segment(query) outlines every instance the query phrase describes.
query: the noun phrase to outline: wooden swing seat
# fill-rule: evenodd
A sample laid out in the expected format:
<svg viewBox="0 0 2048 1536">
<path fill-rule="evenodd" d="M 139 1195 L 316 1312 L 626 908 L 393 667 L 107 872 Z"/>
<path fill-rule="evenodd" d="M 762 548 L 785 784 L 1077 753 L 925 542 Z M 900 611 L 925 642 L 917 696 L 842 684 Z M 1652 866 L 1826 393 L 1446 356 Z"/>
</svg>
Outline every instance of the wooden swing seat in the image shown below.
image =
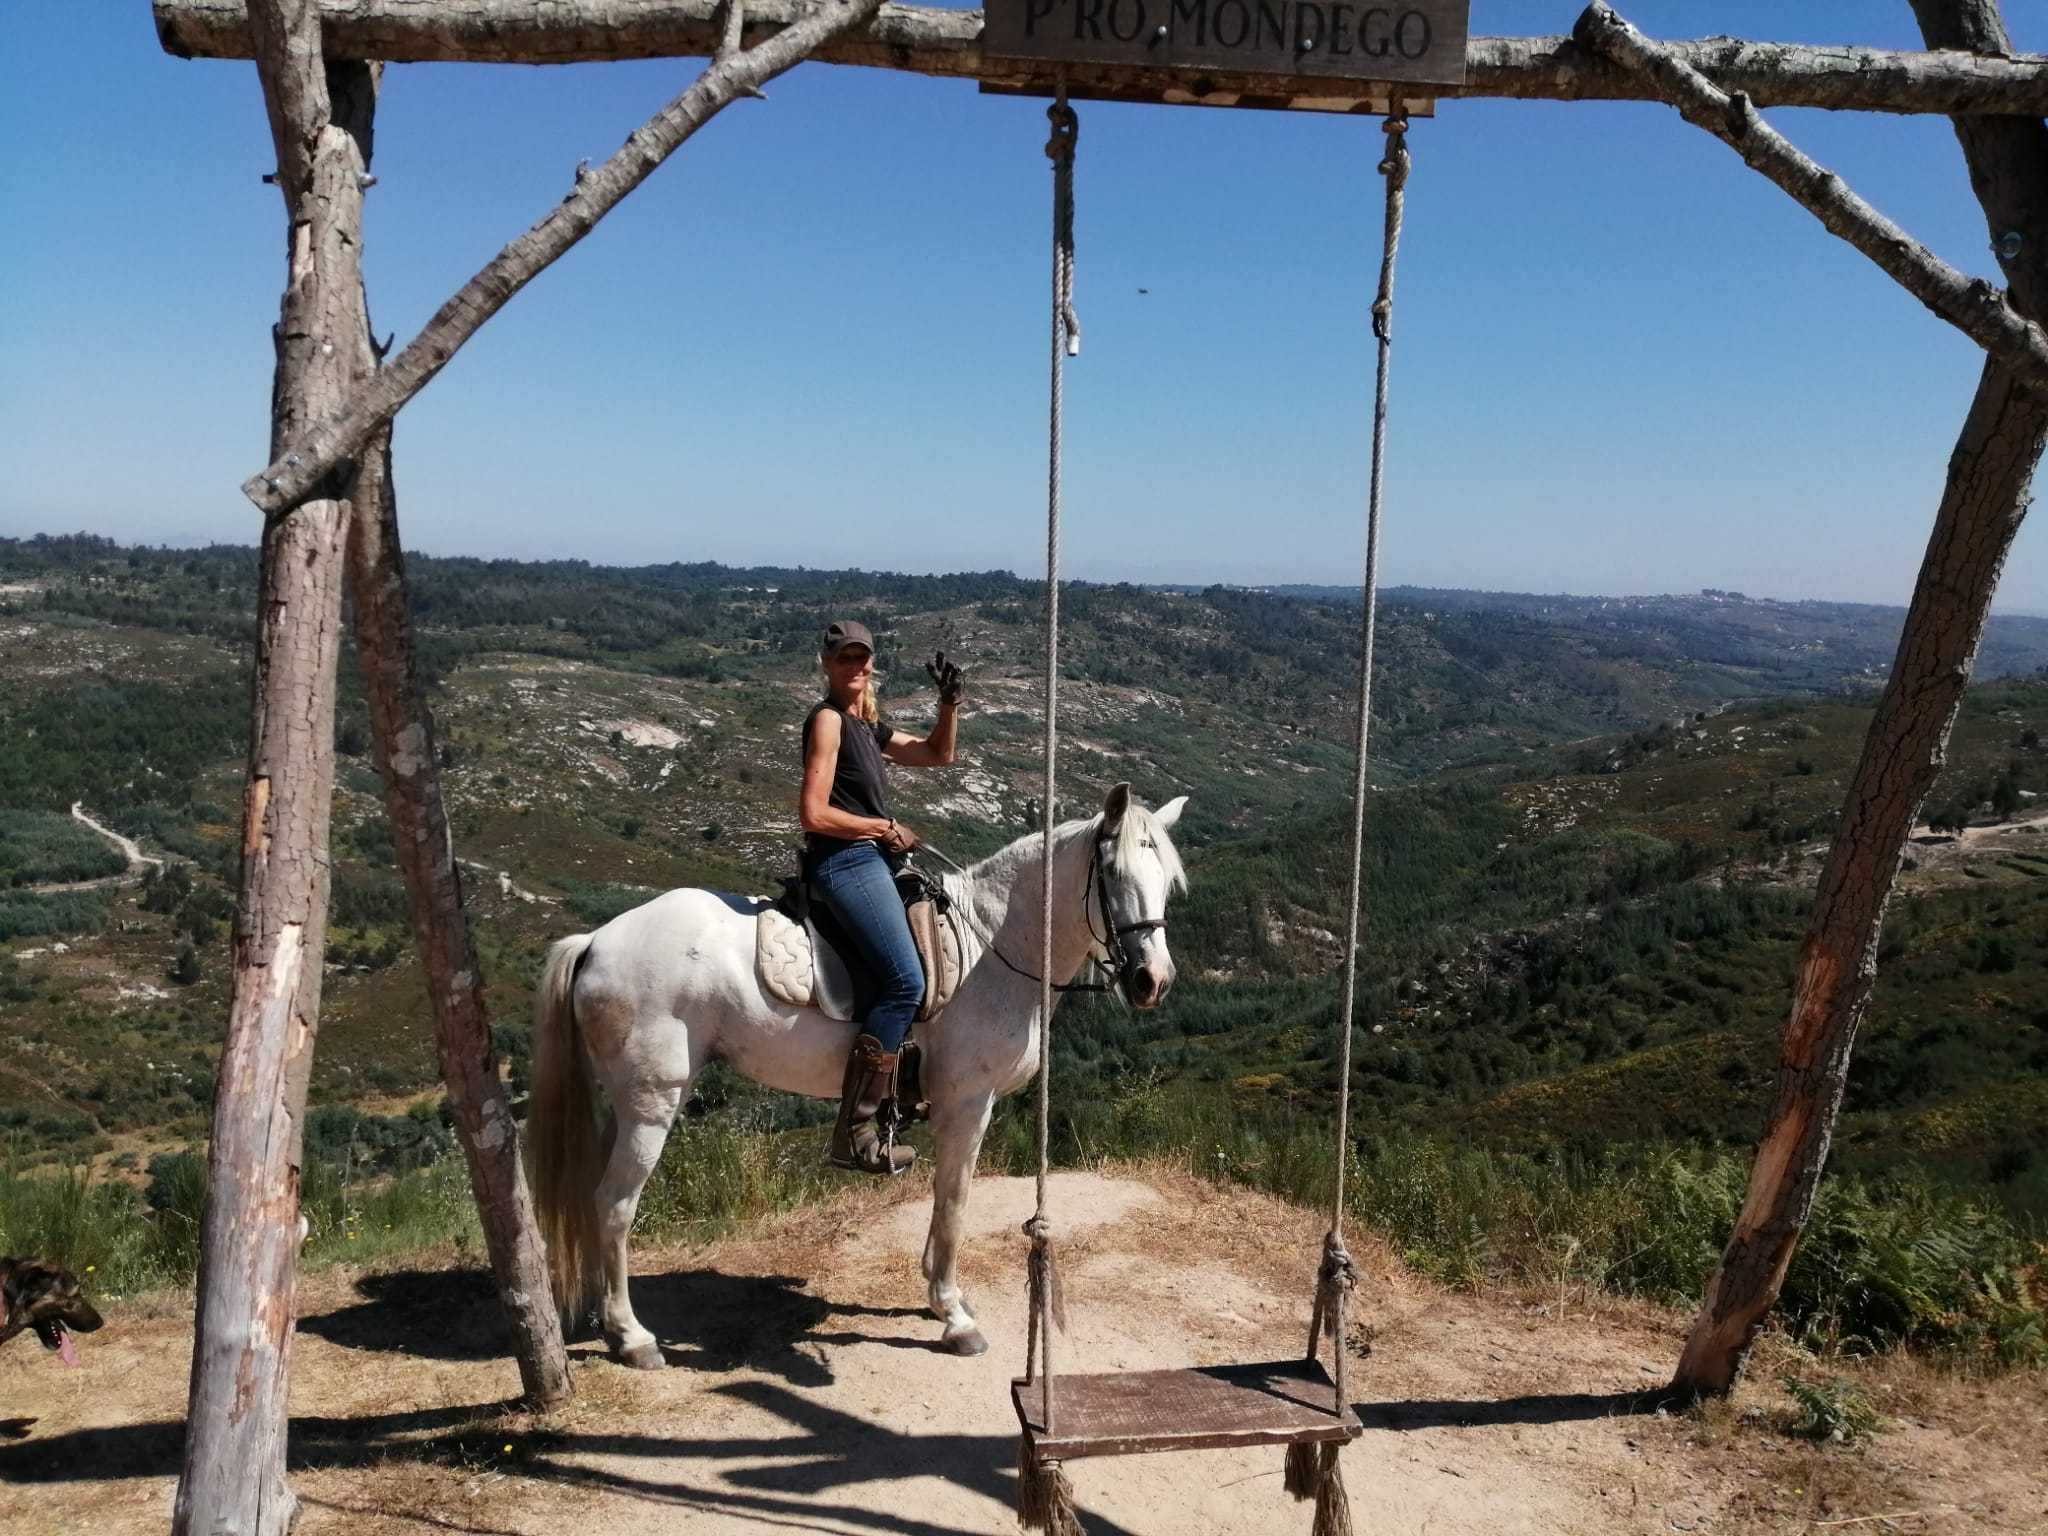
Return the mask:
<svg viewBox="0 0 2048 1536">
<path fill-rule="evenodd" d="M 1320 1361 L 1298 1358 L 1287 1361 L 1095 1374 L 1061 1374 L 1054 1377 L 1055 1434 L 1045 1432 L 1040 1384 L 1014 1378 L 1011 1393 L 1023 1435 L 1034 1459 L 1059 1460 L 1094 1456 L 1351 1440 L 1362 1433 L 1362 1425 L 1348 1403 L 1340 1415 L 1332 1411 L 1335 1387 Z"/>
</svg>

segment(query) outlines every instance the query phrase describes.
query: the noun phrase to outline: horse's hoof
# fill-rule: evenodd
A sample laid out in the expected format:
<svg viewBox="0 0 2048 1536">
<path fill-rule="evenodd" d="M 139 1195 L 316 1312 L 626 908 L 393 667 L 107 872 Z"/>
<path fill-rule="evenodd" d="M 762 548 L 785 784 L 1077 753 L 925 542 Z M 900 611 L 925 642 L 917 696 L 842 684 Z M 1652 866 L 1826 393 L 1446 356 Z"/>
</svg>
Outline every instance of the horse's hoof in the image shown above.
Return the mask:
<svg viewBox="0 0 2048 1536">
<path fill-rule="evenodd" d="M 958 1333 L 947 1333 L 942 1339 L 942 1346 L 954 1355 L 965 1358 L 978 1356 L 988 1352 L 989 1342 L 978 1328 L 971 1328 Z"/>
<path fill-rule="evenodd" d="M 658 1345 L 652 1342 L 648 1342 L 619 1353 L 617 1357 L 621 1364 L 636 1370 L 660 1370 L 665 1368 L 666 1362 Z"/>
</svg>

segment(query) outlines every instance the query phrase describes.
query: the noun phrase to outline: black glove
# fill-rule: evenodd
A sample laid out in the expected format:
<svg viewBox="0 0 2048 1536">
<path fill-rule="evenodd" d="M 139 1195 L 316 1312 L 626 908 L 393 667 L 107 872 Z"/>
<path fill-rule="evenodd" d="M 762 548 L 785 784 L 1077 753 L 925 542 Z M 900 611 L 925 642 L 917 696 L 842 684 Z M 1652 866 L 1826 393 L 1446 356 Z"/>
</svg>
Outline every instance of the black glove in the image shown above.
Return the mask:
<svg viewBox="0 0 2048 1536">
<path fill-rule="evenodd" d="M 957 664 L 947 661 L 944 652 L 938 652 L 933 660 L 925 665 L 927 672 L 937 690 L 941 704 L 959 705 L 964 698 L 965 687 L 963 671 Z"/>
</svg>

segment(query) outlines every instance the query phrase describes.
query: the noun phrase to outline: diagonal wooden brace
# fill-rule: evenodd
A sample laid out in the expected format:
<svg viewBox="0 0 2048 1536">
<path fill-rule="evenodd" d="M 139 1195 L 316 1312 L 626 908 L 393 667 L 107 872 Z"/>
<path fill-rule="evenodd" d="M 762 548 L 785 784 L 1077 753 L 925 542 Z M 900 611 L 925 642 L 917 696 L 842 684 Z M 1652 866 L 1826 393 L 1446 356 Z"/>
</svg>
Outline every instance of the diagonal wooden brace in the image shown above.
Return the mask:
<svg viewBox="0 0 2048 1536">
<path fill-rule="evenodd" d="M 1722 91 L 1668 47 L 1650 40 L 1603 0 L 1594 0 L 1577 22 L 1573 36 L 1580 45 L 1656 83 L 1658 94 L 1687 120 L 1717 137 L 1814 215 L 1824 227 L 1860 251 L 1939 317 L 1954 325 L 2034 389 L 2048 391 L 2048 334 L 2013 310 L 2001 290 L 1946 263 L 1850 189 L 1840 176 L 1811 159 L 1764 121 L 1746 95 Z"/>
<path fill-rule="evenodd" d="M 760 86 L 806 58 L 819 44 L 872 18 L 880 0 L 820 0 L 795 22 L 755 46 L 716 59 L 689 88 L 663 108 L 602 165 L 580 177 L 562 202 L 519 238 L 507 246 L 446 303 L 397 357 L 352 391 L 339 409 L 319 420 L 268 467 L 242 484 L 244 495 L 273 518 L 295 506 L 339 468 L 354 463 L 367 441 L 431 380 L 492 315 L 586 234 L 717 112 L 739 96 L 758 95 Z"/>
</svg>

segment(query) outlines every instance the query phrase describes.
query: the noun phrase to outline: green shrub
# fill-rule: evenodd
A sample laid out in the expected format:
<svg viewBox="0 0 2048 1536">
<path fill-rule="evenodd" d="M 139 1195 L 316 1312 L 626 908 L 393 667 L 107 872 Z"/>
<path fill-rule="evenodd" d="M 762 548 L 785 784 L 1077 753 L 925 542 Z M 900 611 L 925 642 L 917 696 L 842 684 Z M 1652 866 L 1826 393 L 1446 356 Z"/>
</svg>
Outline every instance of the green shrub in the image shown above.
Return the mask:
<svg viewBox="0 0 2048 1536">
<path fill-rule="evenodd" d="M 120 874 L 128 867 L 124 855 L 93 831 L 66 815 L 50 811 L 0 809 L 0 887 L 85 880 Z"/>
<path fill-rule="evenodd" d="M 1829 1443 L 1847 1443 L 1873 1435 L 1882 1427 L 1882 1420 L 1873 1405 L 1853 1383 L 1838 1379 L 1822 1382 L 1809 1382 L 1788 1374 L 1782 1382 L 1798 1409 L 1790 1428 L 1796 1436 Z"/>
<path fill-rule="evenodd" d="M 80 1275 L 93 1295 L 122 1295 L 164 1286 L 190 1284 L 197 1264 L 197 1209 L 172 1211 L 151 1209 L 129 1184 L 95 1179 L 81 1168 L 67 1167 L 29 1171 L 16 1164 L 0 1165 L 0 1252 L 46 1257 Z"/>
<path fill-rule="evenodd" d="M 96 891 L 53 892 L 45 894 L 0 890 L 0 941 L 21 937 L 97 933 L 104 927 L 107 915 L 105 899 Z"/>
</svg>

